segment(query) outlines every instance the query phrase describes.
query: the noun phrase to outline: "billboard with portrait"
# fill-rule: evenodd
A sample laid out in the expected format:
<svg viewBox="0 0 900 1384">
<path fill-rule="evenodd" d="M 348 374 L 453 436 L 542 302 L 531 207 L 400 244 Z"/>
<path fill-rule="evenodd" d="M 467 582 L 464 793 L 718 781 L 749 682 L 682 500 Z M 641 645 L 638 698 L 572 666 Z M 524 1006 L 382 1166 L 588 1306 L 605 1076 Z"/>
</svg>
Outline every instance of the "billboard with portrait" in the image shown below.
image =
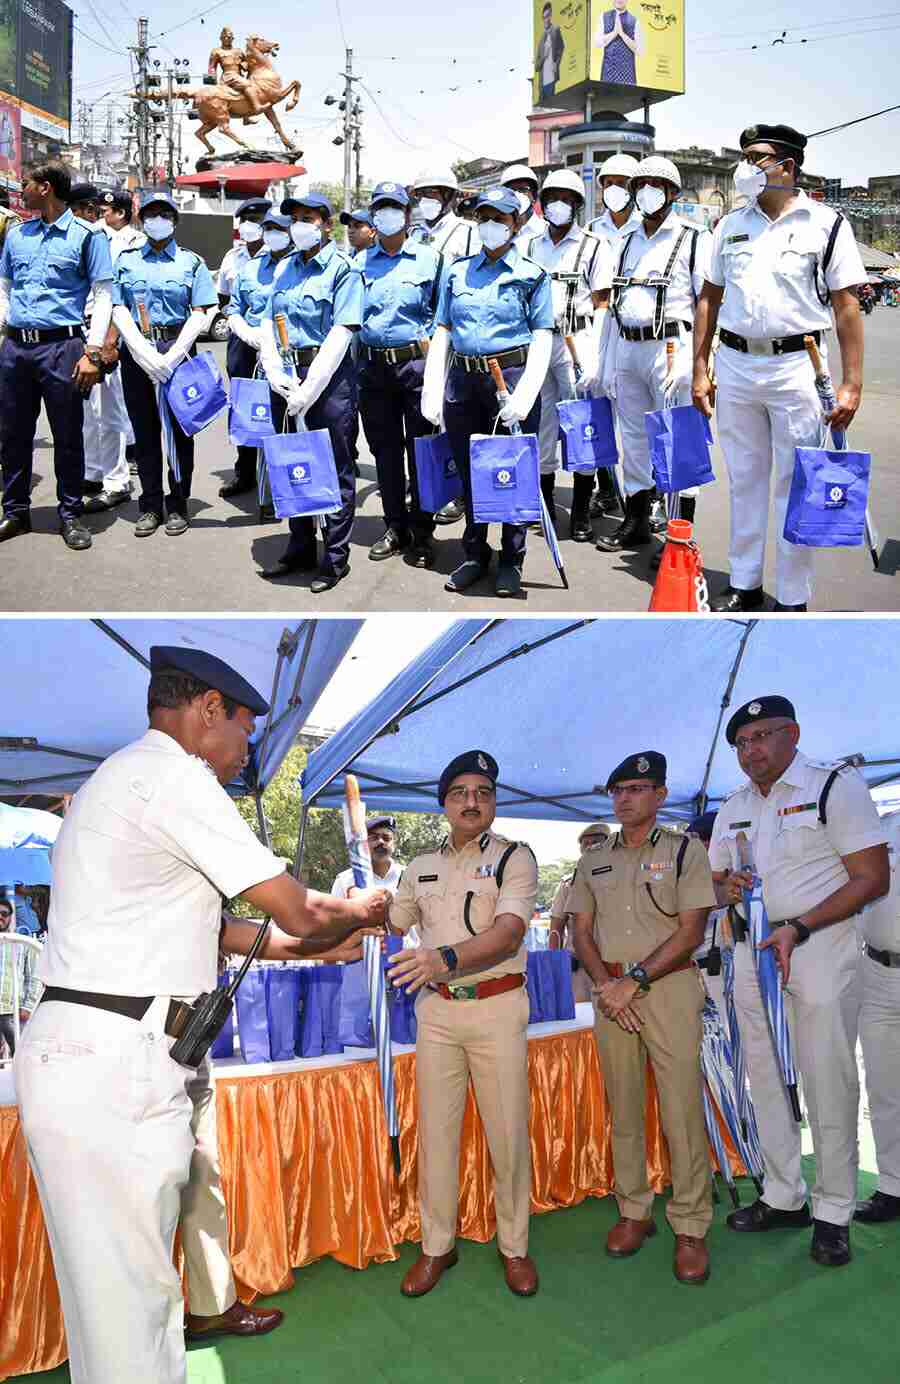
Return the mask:
<svg viewBox="0 0 900 1384">
<path fill-rule="evenodd" d="M 17 63 L 18 59 L 17 28 L 18 5 L 15 0 L 0 0 L 0 92 L 8 95 L 15 94 L 17 87 Z"/>
<path fill-rule="evenodd" d="M 17 76 L 16 93 L 23 104 L 67 125 L 71 117 L 72 11 L 59 0 L 18 0 Z"/>
<path fill-rule="evenodd" d="M 590 30 L 590 80 L 606 87 L 630 86 L 646 92 L 680 94 L 684 92 L 684 0 L 592 0 Z"/>
<path fill-rule="evenodd" d="M 560 94 L 586 81 L 588 67 L 588 37 L 591 0 L 532 0 L 534 15 L 534 61 L 533 98 L 535 106 L 554 106 Z"/>
<path fill-rule="evenodd" d="M 13 102 L 0 99 L 0 184 L 6 187 L 19 186 L 21 178 L 21 155 L 22 147 L 20 110 Z"/>
</svg>

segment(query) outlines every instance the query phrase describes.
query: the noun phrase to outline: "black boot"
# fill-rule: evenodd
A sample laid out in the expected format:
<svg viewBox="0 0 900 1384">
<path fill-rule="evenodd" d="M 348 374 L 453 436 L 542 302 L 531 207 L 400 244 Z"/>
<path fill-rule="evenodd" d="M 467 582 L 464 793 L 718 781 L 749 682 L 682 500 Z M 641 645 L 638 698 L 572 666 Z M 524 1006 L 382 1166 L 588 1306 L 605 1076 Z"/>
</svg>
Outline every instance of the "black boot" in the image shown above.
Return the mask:
<svg viewBox="0 0 900 1384">
<path fill-rule="evenodd" d="M 555 473 L 540 475 L 540 487 L 554 531 L 556 530 L 555 495 Z"/>
<path fill-rule="evenodd" d="M 597 538 L 596 545 L 598 550 L 612 552 L 639 547 L 651 543 L 651 532 L 649 519 L 652 491 L 647 489 L 626 497 L 624 521 L 610 536 Z"/>
<path fill-rule="evenodd" d="M 590 518 L 590 498 L 593 487 L 594 472 L 574 472 L 573 477 L 573 497 L 570 521 L 570 535 L 574 542 L 586 542 L 593 541 L 594 536 Z"/>
<path fill-rule="evenodd" d="M 597 487 L 597 495 L 591 505 L 591 514 L 597 516 L 606 515 L 612 517 L 623 515 L 623 508 L 614 482 L 613 473 L 609 468 L 599 466 L 596 473 Z"/>
<path fill-rule="evenodd" d="M 680 500 L 680 518 L 688 522 L 694 522 L 696 510 L 696 497 L 690 496 L 682 496 Z"/>
</svg>

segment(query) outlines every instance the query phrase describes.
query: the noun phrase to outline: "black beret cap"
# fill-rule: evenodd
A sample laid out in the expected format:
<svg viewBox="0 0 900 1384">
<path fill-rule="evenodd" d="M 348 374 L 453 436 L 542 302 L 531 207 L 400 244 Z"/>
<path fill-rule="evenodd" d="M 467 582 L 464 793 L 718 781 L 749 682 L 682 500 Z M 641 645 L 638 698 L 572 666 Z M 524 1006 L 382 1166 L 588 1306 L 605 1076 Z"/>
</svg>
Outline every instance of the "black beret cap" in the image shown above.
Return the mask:
<svg viewBox="0 0 900 1384">
<path fill-rule="evenodd" d="M 480 774 L 490 779 L 495 785 L 499 774 L 499 768 L 495 759 L 487 752 L 480 750 L 470 750 L 455 757 L 444 769 L 439 779 L 437 796 L 439 803 L 443 806 L 448 789 L 455 778 L 467 773 Z"/>
<path fill-rule="evenodd" d="M 261 197 L 252 197 L 245 200 L 239 205 L 234 214 L 235 219 L 239 219 L 243 214 L 253 212 L 265 212 L 271 209 L 273 205 L 272 200 Z"/>
<path fill-rule="evenodd" d="M 792 127 L 784 124 L 757 124 L 746 128 L 741 134 L 739 142 L 742 150 L 756 143 L 767 143 L 783 145 L 803 153 L 807 144 L 807 137 Z"/>
<path fill-rule="evenodd" d="M 104 191 L 97 200 L 104 206 L 130 212 L 133 204 L 132 193 L 125 188 L 112 191 Z"/>
<path fill-rule="evenodd" d="M 151 675 L 167 670 L 172 670 L 189 675 L 249 710 L 255 715 L 263 715 L 269 711 L 269 704 L 242 676 L 222 660 L 204 651 L 176 646 L 152 646 L 150 650 Z"/>
<path fill-rule="evenodd" d="M 98 188 L 92 184 L 83 182 L 74 184 L 70 187 L 69 200 L 70 205 L 82 202 L 94 202 L 98 200 L 99 194 Z"/>
<path fill-rule="evenodd" d="M 709 810 L 694 817 L 687 827 L 688 832 L 699 837 L 705 841 L 709 841 L 712 835 L 715 819 L 717 814 L 715 810 Z"/>
<path fill-rule="evenodd" d="M 789 700 L 783 696 L 773 695 L 757 698 L 745 704 L 730 718 L 726 730 L 726 738 L 730 746 L 734 746 L 737 734 L 740 728 L 755 721 L 772 718 L 786 718 L 792 721 L 796 720 L 795 708 Z"/>
<path fill-rule="evenodd" d="M 607 781 L 607 792 L 618 782 L 627 779 L 643 779 L 658 785 L 664 785 L 666 781 L 667 763 L 665 756 L 658 752 L 648 750 L 628 756 L 610 775 Z"/>
<path fill-rule="evenodd" d="M 368 819 L 366 823 L 366 832 L 370 833 L 380 828 L 386 827 L 393 832 L 396 830 L 396 820 L 394 816 L 390 815 L 378 815 Z"/>
</svg>

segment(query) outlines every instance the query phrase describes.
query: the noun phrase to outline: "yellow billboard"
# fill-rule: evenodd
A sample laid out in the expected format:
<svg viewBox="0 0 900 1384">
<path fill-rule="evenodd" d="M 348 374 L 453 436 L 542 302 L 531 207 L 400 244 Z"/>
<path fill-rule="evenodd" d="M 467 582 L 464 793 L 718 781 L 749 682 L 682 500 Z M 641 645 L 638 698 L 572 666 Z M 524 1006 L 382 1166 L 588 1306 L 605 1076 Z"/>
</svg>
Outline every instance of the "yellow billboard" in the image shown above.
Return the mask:
<svg viewBox="0 0 900 1384">
<path fill-rule="evenodd" d="M 631 86 L 649 91 L 679 94 L 684 92 L 684 0 L 604 0 L 591 0 L 589 80 L 608 86 Z"/>
<path fill-rule="evenodd" d="M 590 0 L 533 0 L 535 57 L 534 64 L 534 105 L 553 106 L 560 93 L 585 82 L 588 74 L 588 37 Z"/>
</svg>

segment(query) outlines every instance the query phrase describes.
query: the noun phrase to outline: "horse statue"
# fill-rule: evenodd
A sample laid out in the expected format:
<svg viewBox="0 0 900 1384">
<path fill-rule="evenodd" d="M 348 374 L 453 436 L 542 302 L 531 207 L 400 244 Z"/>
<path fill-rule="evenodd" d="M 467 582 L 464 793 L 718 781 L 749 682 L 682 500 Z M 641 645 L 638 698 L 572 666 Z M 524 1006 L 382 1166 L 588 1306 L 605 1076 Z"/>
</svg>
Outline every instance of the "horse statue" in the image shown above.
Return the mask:
<svg viewBox="0 0 900 1384">
<path fill-rule="evenodd" d="M 239 89 L 224 82 L 175 93 L 178 98 L 192 101 L 201 124 L 196 136 L 213 156 L 216 152 L 206 135 L 215 130 L 246 149 L 253 150 L 251 146 L 231 128 L 230 119 L 245 117 L 245 123 L 254 123 L 248 118 L 260 113 L 265 116 L 288 151 L 295 152 L 295 147 L 288 138 L 273 107 L 290 97 L 284 110 L 292 111 L 298 103 L 301 84 L 297 79 L 284 86 L 270 59 L 277 56 L 280 44 L 252 34 L 247 39 L 243 57 L 246 78 Z"/>
</svg>

